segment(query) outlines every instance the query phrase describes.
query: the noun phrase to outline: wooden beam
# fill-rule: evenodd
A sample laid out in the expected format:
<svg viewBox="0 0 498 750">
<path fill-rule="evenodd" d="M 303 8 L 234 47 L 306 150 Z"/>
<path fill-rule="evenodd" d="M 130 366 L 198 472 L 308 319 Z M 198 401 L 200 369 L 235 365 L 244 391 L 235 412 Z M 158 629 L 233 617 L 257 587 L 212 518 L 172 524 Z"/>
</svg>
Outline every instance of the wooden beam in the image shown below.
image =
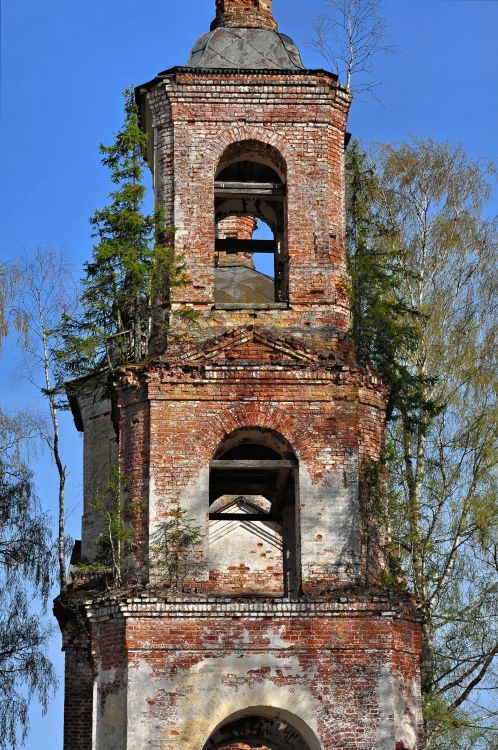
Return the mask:
<svg viewBox="0 0 498 750">
<path fill-rule="evenodd" d="M 210 463 L 210 469 L 227 470 L 278 470 L 286 468 L 296 468 L 298 464 L 296 461 L 288 460 L 212 460 Z"/>
<path fill-rule="evenodd" d="M 280 510 L 283 504 L 284 496 L 284 492 L 287 482 L 289 475 L 289 469 L 280 469 L 277 474 L 273 499 L 273 504 L 274 508 Z"/>
<path fill-rule="evenodd" d="M 263 513 L 256 514 L 232 513 L 215 512 L 208 515 L 210 520 L 222 521 L 263 522 L 279 522 L 281 519 L 279 515 L 270 513 L 267 514 Z"/>
<path fill-rule="evenodd" d="M 285 195 L 285 187 L 282 183 L 270 182 L 265 183 L 247 182 L 229 182 L 215 181 L 215 194 L 217 197 L 222 196 L 250 196 L 254 197 L 259 196 L 281 196 Z"/>
<path fill-rule="evenodd" d="M 271 500 L 273 489 L 271 486 L 266 486 L 261 482 L 257 483 L 247 482 L 243 482 L 239 477 L 238 481 L 229 481 L 225 482 L 221 485 L 213 485 L 210 495 L 210 502 L 213 502 L 223 495 L 237 495 L 244 494 L 245 496 L 256 495 L 261 495 Z"/>
<path fill-rule="evenodd" d="M 215 250 L 218 252 L 225 252 L 229 254 L 242 253 L 275 253 L 277 248 L 275 240 L 241 240 L 233 238 L 234 239 L 216 239 L 215 246 Z"/>
<path fill-rule="evenodd" d="M 217 303 L 214 305 L 214 309 L 219 310 L 281 310 L 288 309 L 289 305 L 287 302 L 271 302 L 269 303 Z"/>
</svg>

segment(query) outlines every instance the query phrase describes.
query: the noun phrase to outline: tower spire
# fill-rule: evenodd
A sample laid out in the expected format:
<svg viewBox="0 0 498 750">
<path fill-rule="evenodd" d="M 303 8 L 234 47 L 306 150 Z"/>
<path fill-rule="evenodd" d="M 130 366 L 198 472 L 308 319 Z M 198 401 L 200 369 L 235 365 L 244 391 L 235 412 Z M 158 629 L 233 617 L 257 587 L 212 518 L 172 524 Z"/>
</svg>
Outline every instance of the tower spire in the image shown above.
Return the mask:
<svg viewBox="0 0 498 750">
<path fill-rule="evenodd" d="M 218 27 L 251 28 L 259 28 L 276 30 L 278 27 L 273 17 L 272 8 L 272 0 L 216 0 L 216 17 L 211 26 L 211 30 Z"/>
</svg>

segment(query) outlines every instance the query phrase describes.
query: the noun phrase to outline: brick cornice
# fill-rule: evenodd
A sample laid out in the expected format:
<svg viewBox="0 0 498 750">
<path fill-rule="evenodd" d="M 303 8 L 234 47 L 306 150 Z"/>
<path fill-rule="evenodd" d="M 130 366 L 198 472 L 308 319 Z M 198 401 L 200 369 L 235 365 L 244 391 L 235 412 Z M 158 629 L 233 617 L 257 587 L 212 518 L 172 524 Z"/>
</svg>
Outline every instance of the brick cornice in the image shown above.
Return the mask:
<svg viewBox="0 0 498 750">
<path fill-rule="evenodd" d="M 141 594 L 121 595 L 112 593 L 100 594 L 85 601 L 85 607 L 90 620 L 100 622 L 120 616 L 126 619 L 134 618 L 153 617 L 180 619 L 224 619 L 229 618 L 258 619 L 262 617 L 266 619 L 354 618 L 377 617 L 421 622 L 424 618 L 423 609 L 412 595 L 391 592 L 381 593 L 360 593 L 338 592 L 334 595 L 312 599 L 269 598 L 265 597 L 253 598 L 247 597 L 245 601 L 220 597 L 195 598 L 187 596 L 166 597 L 145 591 Z"/>
</svg>

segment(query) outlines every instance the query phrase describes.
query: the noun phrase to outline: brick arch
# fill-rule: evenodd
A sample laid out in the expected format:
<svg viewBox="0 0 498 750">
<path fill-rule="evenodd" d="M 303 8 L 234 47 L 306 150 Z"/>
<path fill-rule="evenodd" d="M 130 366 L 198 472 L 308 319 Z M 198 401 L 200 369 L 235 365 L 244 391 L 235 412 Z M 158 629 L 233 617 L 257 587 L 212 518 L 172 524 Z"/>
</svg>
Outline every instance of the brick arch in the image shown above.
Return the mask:
<svg viewBox="0 0 498 750">
<path fill-rule="evenodd" d="M 307 723 L 289 711 L 267 706 L 260 706 L 245 709 L 231 715 L 224 720 L 213 730 L 203 746 L 203 750 L 232 750 L 232 748 L 253 748 L 273 750 L 321 750 L 320 742 Z"/>
<path fill-rule="evenodd" d="M 279 454 L 281 458 L 291 459 L 295 459 L 295 453 L 291 443 L 282 436 L 281 433 L 273 429 L 265 428 L 258 426 L 245 426 L 237 429 L 225 437 L 218 446 L 213 458 L 221 457 L 222 454 L 233 447 L 237 447 L 246 443 L 257 443 L 268 448 L 272 449 Z"/>
<path fill-rule="evenodd" d="M 231 142 L 223 151 L 220 157 L 217 168 L 218 173 L 222 171 L 225 167 L 237 161 L 244 159 L 248 161 L 253 161 L 268 165 L 275 170 L 285 184 L 287 180 L 287 163 L 280 150 L 270 143 L 265 140 L 254 138 L 245 138 Z"/>
<path fill-rule="evenodd" d="M 307 431 L 302 429 L 302 422 L 289 411 L 284 409 L 277 404 L 256 402 L 244 402 L 235 404 L 220 411 L 214 415 L 209 425 L 204 430 L 201 437 L 204 455 L 210 456 L 214 454 L 222 440 L 232 433 L 242 428 L 262 428 L 279 433 L 292 448 L 299 460 L 302 453 L 302 437 L 306 441 L 309 437 Z"/>
<path fill-rule="evenodd" d="M 293 154 L 291 146 L 285 137 L 278 134 L 271 130 L 258 126 L 239 126 L 237 127 L 232 127 L 226 130 L 221 129 L 211 144 L 207 145 L 204 157 L 206 160 L 205 166 L 210 170 L 214 177 L 223 155 L 228 148 L 234 144 L 246 141 L 254 141 L 271 147 L 280 154 L 287 165 Z"/>
</svg>

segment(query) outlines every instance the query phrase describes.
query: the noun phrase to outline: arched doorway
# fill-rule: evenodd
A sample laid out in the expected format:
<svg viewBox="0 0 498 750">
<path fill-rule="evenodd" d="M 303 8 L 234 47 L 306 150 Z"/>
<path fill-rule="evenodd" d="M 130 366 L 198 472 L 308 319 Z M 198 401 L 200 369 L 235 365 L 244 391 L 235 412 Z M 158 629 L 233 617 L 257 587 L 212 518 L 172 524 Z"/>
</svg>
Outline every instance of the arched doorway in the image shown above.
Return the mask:
<svg viewBox="0 0 498 750">
<path fill-rule="evenodd" d="M 219 446 L 210 464 L 209 513 L 209 556 L 210 578 L 214 589 L 221 593 L 232 593 L 280 595 L 296 595 L 299 591 L 300 568 L 298 546 L 298 462 L 292 447 L 283 437 L 273 430 L 254 427 L 240 429 L 225 438 Z"/>
<path fill-rule="evenodd" d="M 249 710 L 229 717 L 218 726 L 204 745 L 203 750 L 320 750 L 320 745 L 315 735 L 303 721 L 287 712 L 265 707 Z"/>
</svg>

